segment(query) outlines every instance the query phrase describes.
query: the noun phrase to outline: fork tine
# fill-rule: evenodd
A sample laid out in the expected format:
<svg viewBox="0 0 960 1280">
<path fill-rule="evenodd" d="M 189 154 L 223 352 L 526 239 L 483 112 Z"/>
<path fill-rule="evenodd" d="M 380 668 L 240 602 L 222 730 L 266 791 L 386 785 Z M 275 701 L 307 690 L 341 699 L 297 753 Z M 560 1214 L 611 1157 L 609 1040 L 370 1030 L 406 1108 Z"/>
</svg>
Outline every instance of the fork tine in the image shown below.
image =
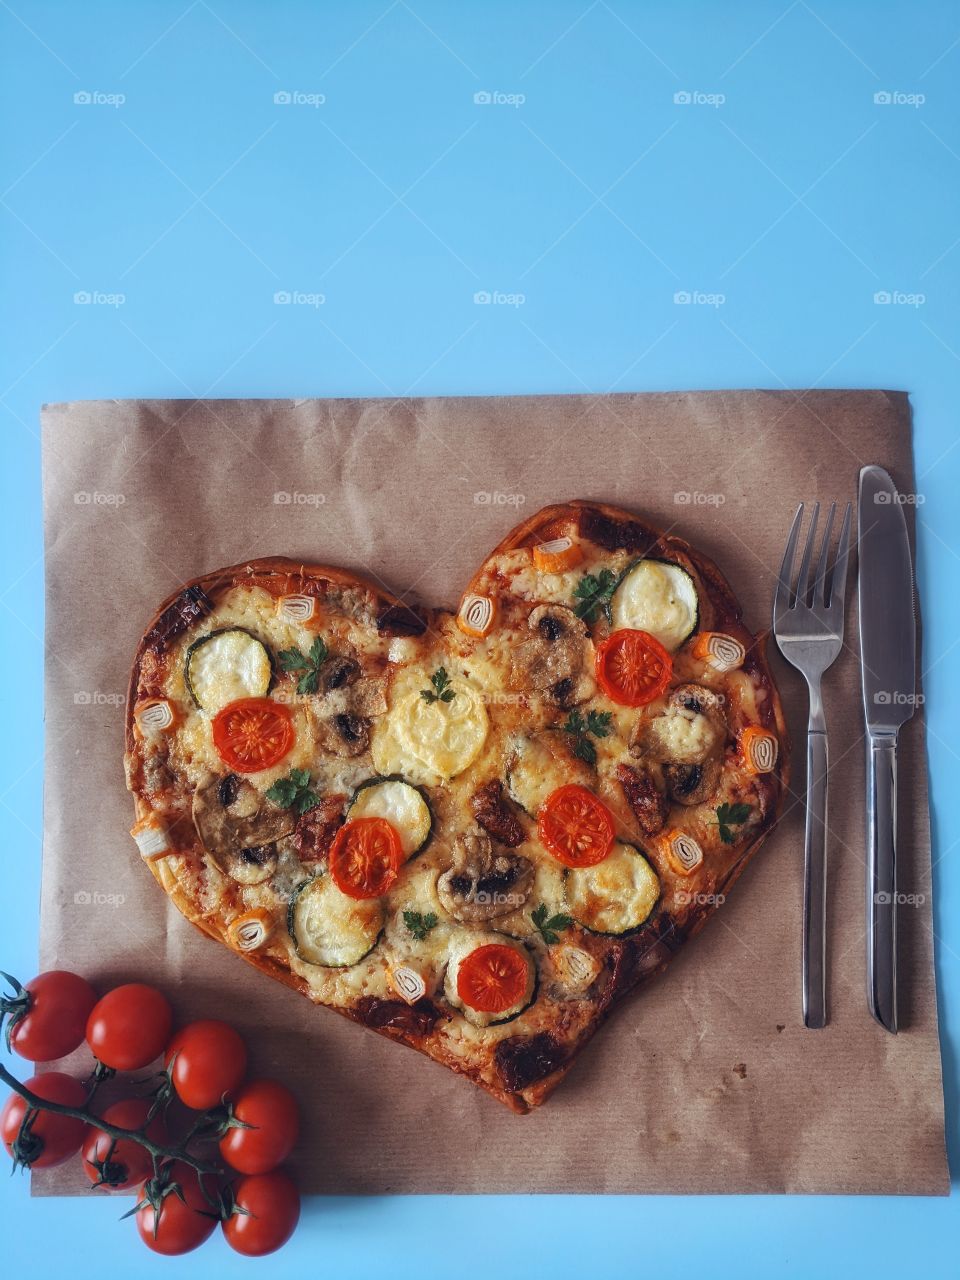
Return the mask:
<svg viewBox="0 0 960 1280">
<path fill-rule="evenodd" d="M 817 501 L 814 505 L 812 519 L 801 561 L 796 590 L 796 601 L 798 605 L 806 602 L 808 594 L 809 572 L 819 515 L 820 505 Z"/>
<path fill-rule="evenodd" d="M 817 564 L 812 593 L 812 600 L 815 607 L 819 604 L 826 608 L 826 599 L 825 582 L 828 558 L 830 548 L 831 536 L 836 510 L 836 503 L 832 502 L 830 507 Z"/>
<path fill-rule="evenodd" d="M 846 507 L 838 543 L 837 557 L 830 575 L 830 590 L 829 607 L 836 605 L 842 611 L 844 601 L 850 545 L 852 506 L 849 502 Z"/>
<path fill-rule="evenodd" d="M 775 619 L 785 610 L 790 607 L 792 590 L 791 586 L 793 565 L 799 533 L 804 511 L 804 506 L 802 502 L 798 508 L 791 526 L 779 574 L 774 606 L 774 615 Z"/>
</svg>

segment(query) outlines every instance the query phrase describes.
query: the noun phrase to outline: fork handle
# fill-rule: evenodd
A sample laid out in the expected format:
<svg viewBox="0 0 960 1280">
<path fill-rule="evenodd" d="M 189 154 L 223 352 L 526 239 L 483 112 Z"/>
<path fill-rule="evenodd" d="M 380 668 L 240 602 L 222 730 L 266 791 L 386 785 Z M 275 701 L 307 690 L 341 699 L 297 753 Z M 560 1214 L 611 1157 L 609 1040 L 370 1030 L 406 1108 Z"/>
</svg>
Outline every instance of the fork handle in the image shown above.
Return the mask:
<svg viewBox="0 0 960 1280">
<path fill-rule="evenodd" d="M 896 913 L 897 742 L 895 733 L 870 734 L 867 804 L 868 833 L 867 894 L 867 956 L 868 1004 L 873 1017 L 890 1032 L 897 1033 Z"/>
<path fill-rule="evenodd" d="M 807 774 L 804 873 L 802 973 L 803 1024 L 809 1028 L 823 1028 L 826 1024 L 826 851 L 828 743 L 822 715 L 812 705 L 807 737 Z"/>
</svg>

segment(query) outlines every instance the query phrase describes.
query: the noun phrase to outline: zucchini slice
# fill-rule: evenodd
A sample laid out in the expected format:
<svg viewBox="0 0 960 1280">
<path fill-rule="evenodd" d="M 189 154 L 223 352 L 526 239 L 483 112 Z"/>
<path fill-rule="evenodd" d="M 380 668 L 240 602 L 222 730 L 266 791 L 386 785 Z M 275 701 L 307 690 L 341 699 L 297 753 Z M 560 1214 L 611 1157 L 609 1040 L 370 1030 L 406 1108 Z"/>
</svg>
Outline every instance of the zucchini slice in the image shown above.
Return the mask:
<svg viewBox="0 0 960 1280">
<path fill-rule="evenodd" d="M 326 967 L 348 967 L 364 959 L 377 945 L 384 925 L 385 912 L 379 899 L 354 900 L 340 891 L 327 874 L 322 874 L 301 883 L 294 891 L 288 909 L 287 924 L 298 958 L 310 964 Z"/>
<path fill-rule="evenodd" d="M 185 656 L 184 673 L 186 686 L 196 705 L 212 716 L 231 702 L 242 698 L 266 696 L 272 680 L 272 664 L 270 654 L 262 642 L 244 628 L 234 627 L 215 630 L 201 637 L 190 645 Z"/>
<path fill-rule="evenodd" d="M 538 975 L 534 957 L 521 940 L 493 931 L 462 929 L 453 936 L 449 946 L 447 967 L 444 982 L 444 999 L 475 1026 L 484 1027 L 510 1022 L 519 1016 L 534 1003 L 538 992 Z M 460 966 L 467 956 L 489 943 L 509 946 L 523 956 L 527 964 L 527 980 L 523 997 L 516 1005 L 503 1011 L 496 1016 L 474 1009 L 461 1000 L 458 990 L 458 978 Z"/>
<path fill-rule="evenodd" d="M 592 933 L 613 936 L 623 935 L 639 928 L 651 914 L 660 896 L 660 884 L 657 875 L 644 856 L 633 846 L 617 841 L 607 858 L 595 866 L 567 870 L 565 877 L 565 893 L 568 910 L 577 923 Z"/>
<path fill-rule="evenodd" d="M 695 583 L 689 574 L 678 565 L 660 560 L 642 559 L 624 574 L 612 597 L 613 627 L 641 630 L 653 635 L 670 652 L 677 650 L 698 626 L 699 604 Z"/>
<path fill-rule="evenodd" d="M 421 851 L 429 839 L 432 827 L 432 813 L 424 792 L 419 788 L 407 782 L 399 775 L 389 775 L 382 777 L 373 777 L 361 783 L 355 791 L 346 814 L 347 820 L 365 817 L 380 817 L 389 822 L 397 831 L 405 857 L 410 858 Z"/>
</svg>

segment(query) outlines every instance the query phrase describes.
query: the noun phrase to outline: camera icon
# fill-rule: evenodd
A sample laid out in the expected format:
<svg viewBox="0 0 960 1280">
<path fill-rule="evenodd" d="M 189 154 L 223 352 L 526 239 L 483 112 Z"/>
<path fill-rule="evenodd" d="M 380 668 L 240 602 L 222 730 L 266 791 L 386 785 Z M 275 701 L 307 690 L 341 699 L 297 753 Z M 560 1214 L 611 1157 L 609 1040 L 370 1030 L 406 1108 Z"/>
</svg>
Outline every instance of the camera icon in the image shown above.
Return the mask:
<svg viewBox="0 0 960 1280">
<path fill-rule="evenodd" d="M 673 94 L 673 103 L 676 105 L 689 105 L 692 101 L 692 94 L 688 91 L 679 91 Z"/>
<path fill-rule="evenodd" d="M 673 500 L 676 505 L 688 505 L 691 501 L 691 494 L 686 491 L 678 491 L 673 496 Z"/>
<path fill-rule="evenodd" d="M 273 501 L 275 505 L 290 505 L 292 502 L 292 495 L 288 492 L 281 491 L 273 493 Z"/>
<path fill-rule="evenodd" d="M 73 900 L 75 905 L 90 905 L 92 902 L 92 895 L 89 891 L 81 890 L 74 893 Z"/>
<path fill-rule="evenodd" d="M 76 105 L 89 105 L 92 101 L 92 94 L 88 91 L 79 91 L 73 94 L 73 103 Z"/>
<path fill-rule="evenodd" d="M 874 696 L 874 702 L 878 705 L 890 705 L 892 701 L 891 694 L 887 691 L 881 691 L 876 692 Z"/>
<path fill-rule="evenodd" d="M 492 297 L 489 291 L 479 291 L 474 293 L 473 298 L 474 305 L 489 305 L 492 301 Z"/>
<path fill-rule="evenodd" d="M 492 101 L 492 94 L 488 91 L 479 91 L 473 94 L 473 101 L 475 105 L 489 105 Z"/>
<path fill-rule="evenodd" d="M 291 295 L 289 291 L 276 291 L 273 296 L 274 305 L 289 305 L 291 302 Z"/>
<path fill-rule="evenodd" d="M 687 291 L 679 291 L 674 293 L 673 298 L 674 305 L 689 305 L 691 302 L 691 294 Z"/>
<path fill-rule="evenodd" d="M 492 502 L 492 494 L 489 492 L 479 491 L 474 493 L 473 498 L 474 504 L 479 505 L 490 505 Z"/>
<path fill-rule="evenodd" d="M 890 292 L 885 290 L 874 292 L 873 300 L 876 305 L 890 305 L 892 301 L 892 296 Z"/>
<path fill-rule="evenodd" d="M 878 505 L 889 505 L 892 500 L 891 495 L 887 492 L 883 491 L 879 491 L 874 494 L 874 502 Z"/>
<path fill-rule="evenodd" d="M 292 94 L 288 91 L 278 91 L 273 96 L 273 101 L 275 105 L 289 105 L 292 101 Z"/>
<path fill-rule="evenodd" d="M 92 695 L 87 691 L 78 691 L 74 693 L 73 701 L 75 705 L 91 705 L 92 701 Z"/>
<path fill-rule="evenodd" d="M 873 94 L 873 101 L 875 105 L 890 105 L 892 101 L 892 94 L 888 91 L 880 91 Z"/>
<path fill-rule="evenodd" d="M 873 900 L 876 905 L 885 905 L 890 904 L 893 900 L 892 896 L 889 892 L 881 891 L 873 894 Z"/>
</svg>

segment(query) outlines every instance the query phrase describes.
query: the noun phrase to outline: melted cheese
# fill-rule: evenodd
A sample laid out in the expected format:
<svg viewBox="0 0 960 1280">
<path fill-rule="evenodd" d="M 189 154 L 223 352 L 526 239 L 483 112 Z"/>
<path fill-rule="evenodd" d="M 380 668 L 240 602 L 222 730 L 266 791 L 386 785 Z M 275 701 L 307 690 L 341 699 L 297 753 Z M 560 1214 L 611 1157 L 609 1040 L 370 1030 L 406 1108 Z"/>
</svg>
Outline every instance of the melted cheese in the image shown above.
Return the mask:
<svg viewBox="0 0 960 1280">
<path fill-rule="evenodd" d="M 569 870 L 566 879 L 566 893 L 570 912 L 574 918 L 592 931 L 603 933 L 621 934 L 639 926 L 646 920 L 656 903 L 660 892 L 659 879 L 645 858 L 629 845 L 618 843 L 604 860 L 595 866 Z"/>
<path fill-rule="evenodd" d="M 612 597 L 613 627 L 641 630 L 653 635 L 671 652 L 680 646 L 696 625 L 698 605 L 696 590 L 689 576 L 677 566 L 652 560 L 641 560 L 625 577 Z"/>
</svg>

